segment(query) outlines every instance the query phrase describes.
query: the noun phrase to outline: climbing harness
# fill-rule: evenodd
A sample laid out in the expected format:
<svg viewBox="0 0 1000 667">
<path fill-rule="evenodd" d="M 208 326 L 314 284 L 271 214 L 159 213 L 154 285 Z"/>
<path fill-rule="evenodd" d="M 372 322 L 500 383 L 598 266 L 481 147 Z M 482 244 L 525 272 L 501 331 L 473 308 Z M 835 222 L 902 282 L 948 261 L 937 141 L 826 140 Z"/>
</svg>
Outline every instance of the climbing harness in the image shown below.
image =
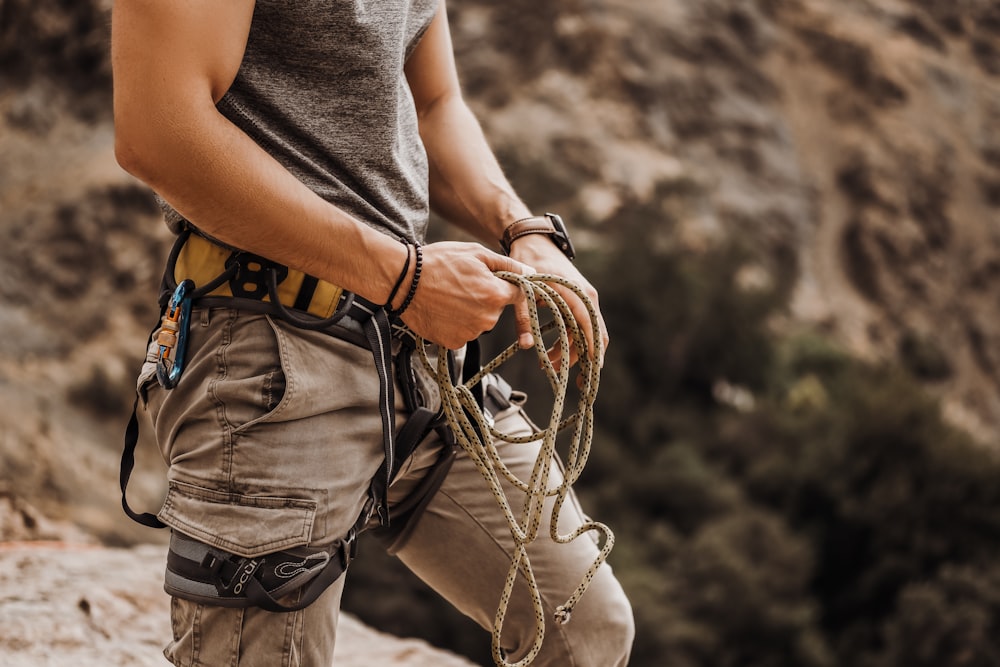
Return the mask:
<svg viewBox="0 0 1000 667">
<path fill-rule="evenodd" d="M 498 276 L 519 286 L 527 297 L 535 351 L 553 392 L 553 403 L 548 427 L 524 436 L 500 433 L 484 414 L 474 392 L 493 371 L 516 354 L 519 348 L 515 342 L 463 382 L 456 384 L 448 371 L 447 360 L 440 357 L 434 365 L 424 351 L 426 347 L 418 343 L 422 364 L 437 377 L 445 415 L 458 443 L 467 453 L 488 484 L 507 522 L 514 545 L 514 552 L 492 628 L 492 653 L 497 667 L 527 667 L 540 652 L 545 634 L 545 620 L 540 591 L 526 549 L 536 539 L 543 516 L 545 499 L 554 496 L 555 501 L 550 514 L 550 537 L 555 543 L 566 544 L 589 532 L 596 531 L 603 536 L 603 545 L 572 595 L 555 610 L 555 621 L 561 624 L 569 622 L 572 611 L 609 555 L 614 543 L 613 532 L 604 524 L 588 520 L 566 536 L 559 532 L 558 520 L 561 509 L 589 456 L 593 430 L 593 406 L 598 390 L 602 341 L 596 310 L 586 295 L 573 283 L 557 276 L 541 274 L 528 276 L 498 271 Z M 593 327 L 594 355 L 580 354 L 581 394 L 577 411 L 569 417 L 563 418 L 569 381 L 569 364 L 564 361 L 557 369 L 548 356 L 542 335 L 552 329 L 558 332 L 557 344 L 561 350 L 587 350 L 587 341 L 568 305 L 556 289 L 556 285 L 572 290 L 586 305 Z M 507 662 L 502 650 L 502 629 L 518 572 L 523 574 L 531 595 L 536 620 L 534 642 L 525 656 L 515 664 Z M 508 469 L 497 452 L 496 441 L 524 444 L 541 440 L 541 447 L 529 479 L 522 481 Z M 549 473 L 557 463 L 556 444 L 558 432 L 572 425 L 573 429 L 561 484 L 548 487 Z M 503 488 L 501 476 L 525 495 L 519 519 Z M 544 303 L 555 318 L 545 328 L 539 323 L 538 302 Z"/>
<path fill-rule="evenodd" d="M 312 555 L 310 569 L 321 568 L 323 573 L 298 581 L 304 585 L 297 603 L 287 607 L 276 602 L 288 582 L 270 588 L 264 582 L 280 580 L 271 575 L 289 559 L 302 558 L 301 549 L 252 559 L 214 549 L 196 563 L 176 552 L 192 539 L 174 532 L 168 564 L 168 592 L 185 598 L 234 606 L 260 606 L 273 611 L 291 611 L 305 607 L 344 572 L 356 553 L 356 538 L 377 517 L 379 526 L 389 528 L 388 489 L 403 463 L 430 430 L 444 427 L 439 408 L 423 407 L 408 365 L 399 363 L 397 376 L 393 376 L 393 351 L 396 346 L 411 353 L 414 340 L 408 330 L 383 307 L 320 280 L 245 251 L 223 245 L 188 225 L 179 235 L 169 255 L 161 289 L 161 322 L 149 337 L 157 346 L 157 378 L 166 390 L 176 386 L 183 371 L 184 347 L 191 307 L 228 307 L 269 314 L 300 328 L 319 331 L 366 346 L 371 351 L 379 380 L 379 405 L 383 436 L 383 463 L 371 482 L 365 506 L 348 534 L 334 544 L 324 560 Z M 137 523 L 156 528 L 167 527 L 155 514 L 135 512 L 127 503 L 126 490 L 134 465 L 139 436 L 138 393 L 125 434 L 119 478 L 124 512 Z M 395 428 L 395 383 L 404 390 L 403 398 L 410 415 L 398 432 Z M 230 588 L 229 573 L 235 567 L 261 585 Z M 437 467 L 447 469 L 453 459 L 453 451 L 446 445 Z M 215 594 L 206 593 L 206 582 L 210 582 Z"/>
<path fill-rule="evenodd" d="M 300 547 L 255 557 L 241 557 L 174 531 L 170 540 L 165 588 L 172 596 L 231 608 L 256 606 L 271 611 L 292 611 L 306 607 L 343 574 L 356 554 L 357 536 L 370 527 L 376 516 L 383 531 L 391 526 L 386 494 L 401 465 L 432 428 L 439 430 L 445 443 L 439 462 L 413 495 L 393 510 L 398 519 L 418 514 L 442 482 L 460 445 L 485 479 L 507 521 L 515 548 L 494 621 L 492 647 L 494 660 L 499 667 L 528 667 L 541 650 L 546 626 L 541 596 L 526 549 L 538 537 L 546 499 L 555 497 L 549 520 L 551 540 L 564 545 L 593 530 L 604 537 L 599 553 L 569 598 L 555 610 L 555 621 L 565 623 L 614 545 L 614 537 L 607 525 L 589 520 L 565 536 L 557 529 L 560 511 L 589 456 L 593 427 L 593 406 L 599 383 L 602 344 L 595 307 L 577 285 L 557 276 L 497 272 L 498 276 L 518 286 L 526 295 L 536 353 L 554 396 L 548 427 L 520 437 L 496 431 L 493 416 L 509 403 L 510 387 L 492 372 L 519 352 L 514 343 L 489 362 L 480 366 L 477 342 L 471 342 L 459 376 L 453 354 L 417 337 L 382 307 L 320 280 L 258 256 L 224 245 L 188 225 L 180 234 L 168 258 L 161 295 L 161 322 L 149 338 L 156 341 L 156 377 L 166 390 L 176 386 L 184 370 L 186 336 L 192 305 L 236 308 L 273 315 L 304 329 L 321 331 L 366 345 L 371 350 L 379 378 L 379 398 L 385 459 L 371 483 L 368 500 L 352 529 L 329 550 Z M 556 287 L 571 290 L 586 306 L 593 326 L 594 354 L 580 354 L 581 394 L 577 412 L 563 419 L 570 370 L 567 362 L 556 367 L 548 357 L 543 335 L 556 330 L 559 349 L 587 350 L 586 336 Z M 519 571 L 526 579 L 536 619 L 534 642 L 525 656 L 516 663 L 508 663 L 501 649 L 503 625 Z M 134 464 L 138 435 L 138 394 L 125 435 L 120 474 L 123 510 L 131 519 L 151 527 L 166 527 L 154 514 L 132 511 L 125 493 Z M 495 446 L 498 441 L 520 444 L 542 441 L 529 480 L 519 480 L 504 464 Z M 561 483 L 549 488 L 550 473 L 557 460 L 556 443 L 559 432 L 573 426 Z M 394 427 L 394 379 L 404 391 L 403 400 L 411 417 L 397 432 Z M 505 480 L 525 496 L 518 517 L 501 484 Z M 543 327 L 539 320 L 539 302 L 553 314 L 553 320 Z M 297 590 L 297 599 L 289 605 L 278 600 Z"/>
</svg>

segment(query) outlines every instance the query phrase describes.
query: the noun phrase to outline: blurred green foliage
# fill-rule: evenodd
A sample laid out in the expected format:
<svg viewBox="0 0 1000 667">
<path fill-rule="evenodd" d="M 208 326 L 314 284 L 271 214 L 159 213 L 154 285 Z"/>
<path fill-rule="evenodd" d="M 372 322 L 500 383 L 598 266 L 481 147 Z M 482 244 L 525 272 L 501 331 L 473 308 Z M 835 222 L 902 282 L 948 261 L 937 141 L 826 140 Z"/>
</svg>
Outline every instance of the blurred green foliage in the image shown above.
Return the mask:
<svg viewBox="0 0 1000 667">
<path fill-rule="evenodd" d="M 696 253 L 674 244 L 670 221 L 655 219 L 651 208 L 635 207 L 617 222 L 616 243 L 580 260 L 600 291 L 612 338 L 597 407 L 598 436 L 587 471 L 577 487 L 591 515 L 613 526 L 618 539 L 611 561 L 633 602 L 639 631 L 631 665 L 647 667 L 935 667 L 1000 665 L 1000 569 L 995 560 L 1000 536 L 1000 461 L 943 421 L 938 404 L 922 387 L 926 365 L 914 364 L 910 353 L 899 363 L 872 364 L 855 359 L 818 334 L 779 327 L 788 298 L 787 263 L 733 241 Z M 370 622 L 403 634 L 416 634 L 490 664 L 485 636 L 369 549 L 351 577 L 345 606 Z M 549 393 L 530 364 L 510 370 L 513 381 L 541 398 Z M 741 284 L 748 267 L 763 268 L 773 280 Z"/>
</svg>

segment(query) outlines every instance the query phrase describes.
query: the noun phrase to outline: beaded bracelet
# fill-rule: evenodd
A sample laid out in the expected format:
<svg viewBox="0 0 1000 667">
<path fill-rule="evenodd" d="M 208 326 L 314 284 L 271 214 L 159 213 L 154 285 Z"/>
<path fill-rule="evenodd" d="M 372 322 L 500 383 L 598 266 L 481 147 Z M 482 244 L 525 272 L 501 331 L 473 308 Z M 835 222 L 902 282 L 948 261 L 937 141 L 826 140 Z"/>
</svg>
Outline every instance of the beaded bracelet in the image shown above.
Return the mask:
<svg viewBox="0 0 1000 667">
<path fill-rule="evenodd" d="M 398 309 L 390 311 L 388 313 L 391 318 L 399 318 L 408 307 L 412 301 L 416 292 L 422 270 L 422 247 L 418 242 L 413 245 L 415 252 L 415 265 L 414 274 L 410 284 L 408 292 L 403 302 Z"/>
<path fill-rule="evenodd" d="M 404 243 L 407 252 L 407 256 L 403 268 L 390 293 L 384 306 L 387 311 L 391 311 L 391 305 L 397 294 L 406 276 L 408 275 L 411 261 L 410 245 L 408 243 Z"/>
</svg>

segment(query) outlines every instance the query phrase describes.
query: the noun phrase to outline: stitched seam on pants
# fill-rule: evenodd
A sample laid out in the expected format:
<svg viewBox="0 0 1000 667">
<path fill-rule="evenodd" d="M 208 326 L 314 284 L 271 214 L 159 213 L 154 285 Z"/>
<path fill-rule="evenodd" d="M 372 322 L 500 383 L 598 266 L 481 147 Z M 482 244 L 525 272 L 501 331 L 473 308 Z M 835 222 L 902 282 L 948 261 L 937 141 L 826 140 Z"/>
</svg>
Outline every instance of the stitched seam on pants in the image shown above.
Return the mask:
<svg viewBox="0 0 1000 667">
<path fill-rule="evenodd" d="M 242 635 L 244 631 L 247 620 L 247 609 L 238 609 L 239 618 L 235 628 L 237 628 L 230 651 L 231 661 L 230 667 L 239 667 L 242 644 Z"/>
<path fill-rule="evenodd" d="M 223 340 L 216 353 L 217 376 L 209 386 L 209 391 L 216 405 L 216 414 L 223 438 L 222 457 L 222 474 L 226 481 L 228 489 L 233 487 L 232 473 L 233 463 L 233 433 L 226 414 L 225 405 L 218 395 L 217 390 L 217 385 L 228 377 L 227 353 L 233 339 L 232 330 L 234 326 L 237 314 L 236 310 L 228 310 L 228 318 L 222 336 Z"/>
<path fill-rule="evenodd" d="M 203 606 L 199 604 L 195 607 L 192 625 L 192 651 L 191 664 L 197 667 L 201 664 L 200 660 L 201 638 L 201 617 Z"/>
<path fill-rule="evenodd" d="M 296 626 L 302 618 L 304 611 L 300 610 L 286 614 L 285 635 L 283 649 L 283 654 L 282 667 L 297 667 L 301 662 L 302 658 L 301 645 L 297 652 L 292 650 L 295 643 Z M 301 590 L 300 588 L 296 597 L 296 602 L 301 599 Z M 298 657 L 294 664 L 292 658 L 297 655 Z"/>
<path fill-rule="evenodd" d="M 503 554 L 509 558 L 510 554 L 496 538 L 493 533 L 488 530 L 485 525 L 462 504 L 446 491 L 442 489 L 438 493 L 442 496 L 446 497 L 453 505 L 468 516 L 477 527 L 485 534 Z M 564 648 L 564 653 L 569 657 L 570 661 L 568 667 L 575 667 L 576 661 L 565 633 L 561 632 L 557 625 L 556 630 L 559 637 Z M 546 596 L 542 593 L 541 597 L 542 605 L 546 612 L 547 618 L 553 615 L 556 607 L 546 600 Z M 548 637 L 552 624 L 546 622 L 546 636 Z"/>
</svg>

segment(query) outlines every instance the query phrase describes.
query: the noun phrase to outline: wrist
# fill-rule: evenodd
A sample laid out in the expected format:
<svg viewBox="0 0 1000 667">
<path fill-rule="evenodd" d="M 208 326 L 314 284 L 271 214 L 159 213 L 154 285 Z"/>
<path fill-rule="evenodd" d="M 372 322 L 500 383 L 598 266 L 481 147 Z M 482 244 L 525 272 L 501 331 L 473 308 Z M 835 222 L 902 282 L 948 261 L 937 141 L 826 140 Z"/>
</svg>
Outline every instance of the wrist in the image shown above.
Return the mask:
<svg viewBox="0 0 1000 667">
<path fill-rule="evenodd" d="M 545 237 L 549 243 L 554 244 L 571 262 L 575 257 L 575 250 L 564 223 L 559 215 L 549 213 L 539 216 L 531 216 L 519 219 L 505 227 L 499 241 L 500 246 L 505 254 L 509 255 L 514 243 L 527 238 L 540 237 Z"/>
<path fill-rule="evenodd" d="M 422 246 L 418 243 L 405 245 L 407 252 L 407 258 L 397 281 L 384 306 L 391 318 L 398 319 L 411 304 L 417 290 L 423 267 L 423 254 Z"/>
<path fill-rule="evenodd" d="M 407 252 L 406 258 L 401 271 L 384 303 L 386 310 L 392 310 L 395 301 L 400 289 L 404 284 L 410 273 L 411 262 L 413 258 L 410 244 L 404 244 Z"/>
<path fill-rule="evenodd" d="M 502 205 L 498 205 L 486 211 L 482 211 L 476 216 L 477 222 L 486 238 L 501 239 L 505 229 L 517 220 L 527 218 L 533 215 L 530 209 L 518 200 L 506 202 Z"/>
<path fill-rule="evenodd" d="M 385 243 L 376 248 L 371 248 L 369 256 L 378 257 L 379 261 L 374 264 L 375 270 L 368 272 L 368 288 L 366 292 L 358 291 L 356 292 L 375 303 L 384 304 L 388 310 L 393 306 L 392 302 L 400 303 L 403 297 L 399 292 L 405 293 L 413 270 L 412 249 L 410 245 L 379 233 L 384 237 Z"/>
<path fill-rule="evenodd" d="M 523 236 L 516 239 L 510 245 L 510 253 L 504 253 L 513 256 L 516 252 L 517 258 L 532 257 L 543 257 L 551 252 L 555 247 L 551 240 L 545 235 L 537 234 Z"/>
</svg>

